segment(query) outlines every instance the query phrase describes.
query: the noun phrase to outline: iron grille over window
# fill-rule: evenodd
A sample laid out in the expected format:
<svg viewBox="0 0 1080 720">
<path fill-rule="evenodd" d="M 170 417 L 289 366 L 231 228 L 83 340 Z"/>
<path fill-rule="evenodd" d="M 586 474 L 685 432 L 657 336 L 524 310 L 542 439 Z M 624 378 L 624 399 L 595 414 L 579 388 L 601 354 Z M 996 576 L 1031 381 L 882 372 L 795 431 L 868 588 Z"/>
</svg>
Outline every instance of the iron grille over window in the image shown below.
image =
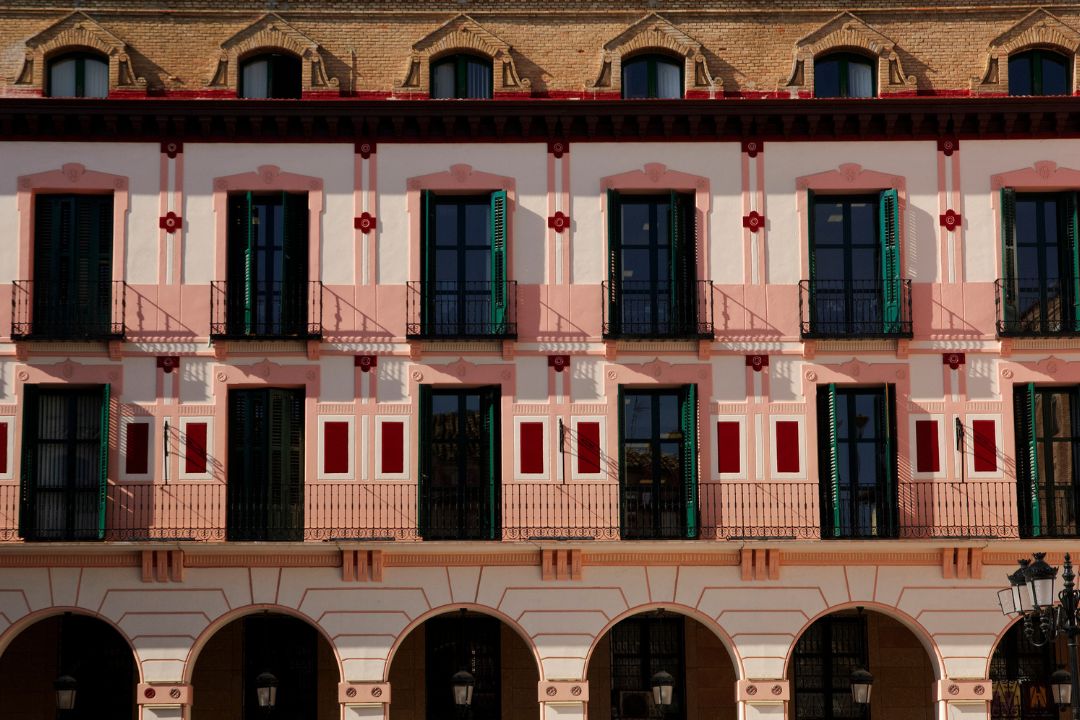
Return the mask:
<svg viewBox="0 0 1080 720">
<path fill-rule="evenodd" d="M 794 719 L 799 720 L 869 720 L 871 705 L 860 705 L 853 702 L 850 686 L 851 673 L 857 668 L 865 668 L 869 666 L 866 617 L 861 615 L 828 615 L 819 619 L 808 628 L 796 644 L 793 655 L 793 673 Z"/>
</svg>

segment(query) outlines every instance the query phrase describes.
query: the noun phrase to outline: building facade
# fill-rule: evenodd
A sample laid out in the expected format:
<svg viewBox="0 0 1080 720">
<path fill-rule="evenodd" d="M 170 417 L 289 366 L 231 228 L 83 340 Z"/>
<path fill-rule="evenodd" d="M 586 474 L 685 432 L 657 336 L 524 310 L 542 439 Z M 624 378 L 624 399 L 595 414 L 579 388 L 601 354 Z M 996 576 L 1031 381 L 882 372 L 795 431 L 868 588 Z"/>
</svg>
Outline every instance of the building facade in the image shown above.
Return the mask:
<svg viewBox="0 0 1080 720">
<path fill-rule="evenodd" d="M 663 3 L 626 9 L 474 1 L 389 10 L 377 3 L 280 8 L 84 3 L 69 12 L 25 2 L 0 7 L 0 461 L 0 718 L 55 718 L 59 689 L 76 688 L 70 718 L 432 719 L 454 716 L 456 672 L 471 674 L 470 718 L 746 720 L 1048 720 L 1048 680 L 1064 649 L 1033 646 L 995 601 L 1018 557 L 1042 550 L 1053 564 L 1080 545 L 1080 99 L 1080 12 L 1074 7 L 849 4 Z M 870 706 L 852 703 L 849 676 L 860 667 L 876 677 Z M 656 706 L 651 681 L 660 670 L 672 675 L 672 703 Z"/>
</svg>

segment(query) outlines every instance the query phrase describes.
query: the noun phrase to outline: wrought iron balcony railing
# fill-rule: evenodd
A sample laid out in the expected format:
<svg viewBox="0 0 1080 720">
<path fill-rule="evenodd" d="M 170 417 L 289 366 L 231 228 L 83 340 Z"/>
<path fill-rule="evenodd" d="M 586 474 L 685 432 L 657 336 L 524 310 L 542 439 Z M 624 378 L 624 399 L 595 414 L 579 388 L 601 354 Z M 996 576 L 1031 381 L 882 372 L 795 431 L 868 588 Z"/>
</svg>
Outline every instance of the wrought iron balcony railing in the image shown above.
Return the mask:
<svg viewBox="0 0 1080 720">
<path fill-rule="evenodd" d="M 322 336 L 323 286 L 322 281 L 269 281 L 246 282 L 212 281 L 211 286 L 211 338 L 242 340 L 292 339 L 317 339 Z"/>
<path fill-rule="evenodd" d="M 17 340 L 121 340 L 125 334 L 126 294 L 127 286 L 124 281 L 97 281 L 66 283 L 37 280 L 18 280 L 13 282 L 11 338 Z"/>
<path fill-rule="evenodd" d="M 407 286 L 407 337 L 421 339 L 511 339 L 517 337 L 517 281 L 494 282 L 490 281 L 408 281 Z"/>
<path fill-rule="evenodd" d="M 677 287 L 668 282 L 659 282 L 620 280 L 614 283 L 609 280 L 602 284 L 603 337 L 615 339 L 712 339 L 714 332 L 713 303 L 713 286 L 711 281 L 703 280 L 691 282 L 688 287 Z"/>
<path fill-rule="evenodd" d="M 1039 278 L 1000 278 L 995 283 L 995 299 L 997 322 L 997 334 L 1001 337 L 1047 337 L 1080 335 L 1080 316 L 1077 312 L 1076 302 L 1080 291 L 1080 282 L 1074 278 L 1057 278 L 1050 280 Z"/>
<path fill-rule="evenodd" d="M 803 339 L 844 339 L 911 338 L 913 333 L 911 302 L 911 279 L 893 280 L 801 280 L 800 285 L 800 332 Z"/>
</svg>

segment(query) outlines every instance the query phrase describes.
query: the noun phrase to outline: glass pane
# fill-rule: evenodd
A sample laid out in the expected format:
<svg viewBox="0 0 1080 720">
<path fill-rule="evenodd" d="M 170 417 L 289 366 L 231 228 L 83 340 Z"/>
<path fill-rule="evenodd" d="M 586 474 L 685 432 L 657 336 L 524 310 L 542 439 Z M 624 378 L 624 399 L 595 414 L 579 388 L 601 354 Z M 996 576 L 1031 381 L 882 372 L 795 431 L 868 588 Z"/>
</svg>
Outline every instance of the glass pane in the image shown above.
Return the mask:
<svg viewBox="0 0 1080 720">
<path fill-rule="evenodd" d="M 829 245 L 839 245 L 843 243 L 843 207 L 839 202 L 821 201 L 815 200 L 813 209 L 814 231 L 814 242 L 816 246 Z"/>
<path fill-rule="evenodd" d="M 873 71 L 871 63 L 858 60 L 848 60 L 847 64 L 848 76 L 848 96 L 855 98 L 866 98 L 873 97 Z"/>
<path fill-rule="evenodd" d="M 445 249 L 439 248 L 435 254 L 435 262 L 434 273 L 436 282 L 449 282 L 456 283 L 458 279 L 458 253 L 456 249 Z"/>
<path fill-rule="evenodd" d="M 855 396 L 855 428 L 856 436 L 861 439 L 872 439 L 878 437 L 878 404 L 881 397 L 875 392 L 874 394 L 859 394 Z"/>
<path fill-rule="evenodd" d="M 242 68 L 241 97 L 251 99 L 264 99 L 269 97 L 269 61 L 264 59 L 247 62 Z"/>
<path fill-rule="evenodd" d="M 84 58 L 84 97 L 93 98 L 104 98 L 108 96 L 109 88 L 107 63 L 94 58 Z"/>
<path fill-rule="evenodd" d="M 681 98 L 683 94 L 681 67 L 676 63 L 664 60 L 656 60 L 657 82 L 656 98 L 674 99 Z"/>
<path fill-rule="evenodd" d="M 1062 56 L 1054 53 L 1043 53 L 1041 57 L 1042 81 L 1041 95 L 1067 95 L 1071 93 L 1068 83 L 1068 67 L 1066 59 Z"/>
<path fill-rule="evenodd" d="M 467 85 L 465 89 L 464 97 L 474 99 L 486 99 L 492 97 L 492 67 L 490 63 L 475 58 L 465 59 L 467 71 Z"/>
<path fill-rule="evenodd" d="M 438 246 L 456 246 L 458 242 L 458 219 L 459 207 L 456 203 L 444 202 L 437 202 L 435 208 L 435 241 Z"/>
<path fill-rule="evenodd" d="M 74 97 L 76 93 L 76 67 L 77 61 L 74 57 L 56 61 L 50 64 L 50 71 L 49 94 L 53 97 Z"/>
<path fill-rule="evenodd" d="M 647 395 L 638 395 L 626 394 L 624 398 L 624 424 L 623 433 L 625 439 L 650 439 L 652 435 L 652 408 L 651 397 Z"/>
<path fill-rule="evenodd" d="M 840 96 L 840 61 L 829 59 L 814 62 L 814 96 L 823 98 Z"/>
<path fill-rule="evenodd" d="M 489 203 L 481 203 L 473 202 L 464 205 L 463 209 L 465 216 L 465 242 L 470 245 L 490 246 L 491 242 L 491 211 Z"/>
<path fill-rule="evenodd" d="M 626 485 L 633 486 L 651 483 L 652 473 L 652 452 L 650 443 L 626 443 L 625 448 L 625 460 L 626 466 L 624 475 Z"/>
<path fill-rule="evenodd" d="M 455 84 L 456 69 L 453 59 L 449 61 L 444 61 L 432 66 L 431 73 L 431 97 L 438 99 L 452 98 L 456 97 Z"/>
<path fill-rule="evenodd" d="M 877 203 L 863 202 L 849 202 L 851 218 L 851 236 L 853 245 L 862 245 L 877 246 L 880 242 L 879 235 L 880 231 L 877 214 Z"/>
<path fill-rule="evenodd" d="M 1008 66 L 1009 95 L 1033 95 L 1031 57 L 1030 52 L 1010 57 Z"/>
<path fill-rule="evenodd" d="M 623 98 L 631 99 L 648 98 L 648 59 L 642 58 L 624 63 L 622 69 L 622 82 Z"/>
<path fill-rule="evenodd" d="M 623 246 L 634 245 L 647 245 L 654 230 L 651 224 L 652 203 L 624 199 L 621 208 L 622 213 L 621 242 Z"/>
<path fill-rule="evenodd" d="M 659 396 L 659 431 L 661 439 L 681 439 L 680 407 L 679 396 L 675 394 L 665 394 Z"/>
<path fill-rule="evenodd" d="M 650 250 L 646 249 L 623 249 L 622 254 L 622 278 L 624 282 L 623 289 L 625 293 L 641 287 L 640 283 L 648 283 L 651 278 L 652 263 Z M 628 283 L 635 283 L 634 286 Z"/>
<path fill-rule="evenodd" d="M 470 285 L 465 288 L 469 291 L 482 291 L 487 292 L 489 288 L 488 284 L 491 280 L 491 252 L 487 250 L 470 250 L 465 253 L 466 258 L 465 265 L 465 280 L 469 283 L 483 283 L 483 286 Z"/>
</svg>

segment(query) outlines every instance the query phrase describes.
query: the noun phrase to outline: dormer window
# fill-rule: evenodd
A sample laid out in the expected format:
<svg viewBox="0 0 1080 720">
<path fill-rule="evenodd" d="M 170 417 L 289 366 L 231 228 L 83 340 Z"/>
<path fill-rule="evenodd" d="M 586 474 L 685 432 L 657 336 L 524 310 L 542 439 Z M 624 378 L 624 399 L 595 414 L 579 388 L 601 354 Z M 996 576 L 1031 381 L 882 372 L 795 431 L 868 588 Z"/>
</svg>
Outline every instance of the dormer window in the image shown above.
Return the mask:
<svg viewBox="0 0 1080 720">
<path fill-rule="evenodd" d="M 1043 49 L 1036 49 L 1011 55 L 1008 62 L 1008 88 L 1010 96 L 1041 95 L 1070 95 L 1070 76 L 1069 69 L 1070 59 L 1060 53 Z"/>
<path fill-rule="evenodd" d="M 817 58 L 814 62 L 814 96 L 820 98 L 868 98 L 876 96 L 876 61 L 862 55 L 851 53 L 834 53 Z"/>
<path fill-rule="evenodd" d="M 240 75 L 239 97 L 247 99 L 300 99 L 302 89 L 301 59 L 289 54 L 273 53 L 255 56 L 241 63 Z"/>
<path fill-rule="evenodd" d="M 651 54 L 638 56 L 624 61 L 622 65 L 622 98 L 627 99 L 674 99 L 683 98 L 683 62 L 667 56 Z"/>
<path fill-rule="evenodd" d="M 493 95 L 492 64 L 490 60 L 472 55 L 459 54 L 443 58 L 431 64 L 430 97 L 434 99 L 490 99 Z"/>
<path fill-rule="evenodd" d="M 61 56 L 51 61 L 48 67 L 48 96 L 56 97 L 107 98 L 109 91 L 109 65 L 105 59 L 95 54 L 75 53 Z"/>
</svg>

